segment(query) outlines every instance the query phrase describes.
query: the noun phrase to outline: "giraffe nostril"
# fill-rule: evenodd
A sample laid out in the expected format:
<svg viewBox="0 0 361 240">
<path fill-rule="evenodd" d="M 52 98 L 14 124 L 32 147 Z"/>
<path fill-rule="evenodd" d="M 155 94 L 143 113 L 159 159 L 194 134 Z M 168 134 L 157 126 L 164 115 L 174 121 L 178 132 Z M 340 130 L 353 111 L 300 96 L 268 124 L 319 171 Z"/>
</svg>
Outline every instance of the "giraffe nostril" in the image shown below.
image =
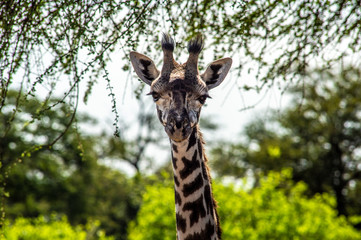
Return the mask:
<svg viewBox="0 0 361 240">
<path fill-rule="evenodd" d="M 180 120 L 181 121 L 176 120 L 175 124 L 178 129 L 182 127 L 183 124 L 181 123 L 184 121 Z"/>
</svg>

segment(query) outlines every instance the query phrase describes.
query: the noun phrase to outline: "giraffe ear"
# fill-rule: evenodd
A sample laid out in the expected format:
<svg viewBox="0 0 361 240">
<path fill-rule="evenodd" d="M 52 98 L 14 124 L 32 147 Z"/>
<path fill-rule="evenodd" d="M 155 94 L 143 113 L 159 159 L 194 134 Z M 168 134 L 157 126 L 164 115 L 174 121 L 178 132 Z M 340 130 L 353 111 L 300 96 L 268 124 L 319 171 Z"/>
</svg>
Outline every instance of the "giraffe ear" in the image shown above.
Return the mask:
<svg viewBox="0 0 361 240">
<path fill-rule="evenodd" d="M 201 76 L 201 77 L 206 84 L 209 90 L 210 89 L 217 87 L 225 78 L 232 64 L 232 59 L 230 58 L 224 58 L 215 61 L 210 64 L 209 65 L 206 70 Z"/>
<path fill-rule="evenodd" d="M 130 59 L 134 69 L 140 79 L 146 83 L 146 84 L 151 85 L 152 81 L 156 79 L 159 75 L 160 72 L 159 72 L 154 63 L 150 58 L 142 54 L 135 52 L 130 52 Z"/>
</svg>

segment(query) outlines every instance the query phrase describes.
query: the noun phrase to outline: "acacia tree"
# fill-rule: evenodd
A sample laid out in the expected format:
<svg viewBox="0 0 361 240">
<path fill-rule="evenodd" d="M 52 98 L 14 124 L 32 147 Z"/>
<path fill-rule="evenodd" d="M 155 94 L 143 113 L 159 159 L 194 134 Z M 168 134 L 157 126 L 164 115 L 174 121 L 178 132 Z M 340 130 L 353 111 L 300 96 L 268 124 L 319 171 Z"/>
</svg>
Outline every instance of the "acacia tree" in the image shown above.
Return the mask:
<svg viewBox="0 0 361 240">
<path fill-rule="evenodd" d="M 80 82 L 86 81 L 88 86 L 84 98 L 85 102 L 99 78 L 108 82 L 107 86 L 115 115 L 116 134 L 120 134 L 117 123 L 119 117 L 116 108 L 116 102 L 109 77 L 109 70 L 107 66 L 114 51 L 119 55 L 126 59 L 129 51 L 137 48 L 140 42 L 147 41 L 146 53 L 160 60 L 156 51 L 160 49 L 158 37 L 164 29 L 174 35 L 178 44 L 200 32 L 208 36 L 206 48 L 214 48 L 215 55 L 232 54 L 234 59 L 240 59 L 234 69 L 240 74 L 245 74 L 244 70 L 254 72 L 259 81 L 253 86 L 244 86 L 244 90 L 253 87 L 257 90 L 266 85 L 272 85 L 279 79 L 289 81 L 304 73 L 311 60 L 317 60 L 326 66 L 347 57 L 358 56 L 361 46 L 360 42 L 361 36 L 361 5 L 359 1 L 348 0 L 342 1 L 318 1 L 296 0 L 284 2 L 276 0 L 268 1 L 237 1 L 231 2 L 223 0 L 211 1 L 159 1 L 155 0 L 139 1 L 125 1 L 91 0 L 78 2 L 63 0 L 55 2 L 51 1 L 31 0 L 33 1 L 2 1 L 0 7 L 0 78 L 1 82 L 0 101 L 0 112 L 5 105 L 9 89 L 14 88 L 26 92 L 25 96 L 18 100 L 18 106 L 39 89 L 47 89 L 48 96 L 44 99 L 44 103 L 55 92 L 56 87 L 61 86 L 64 94 L 59 104 L 65 102 L 74 104 L 70 96 L 80 94 L 76 91 Z M 119 65 L 125 70 L 129 69 L 127 60 Z M 43 110 L 52 107 L 45 104 Z M 334 50 L 330 55 L 328 50 Z M 18 113 L 15 107 L 14 114 Z"/>
<path fill-rule="evenodd" d="M 339 73 L 329 71 L 316 71 L 305 78 L 304 85 L 293 88 L 294 103 L 282 113 L 274 115 L 272 119 L 254 122 L 247 126 L 245 131 L 247 138 L 246 142 L 233 144 L 227 150 L 221 146 L 213 150 L 215 160 L 214 164 L 222 167 L 218 168 L 223 174 L 239 176 L 244 174 L 246 169 L 252 169 L 256 173 L 262 171 L 279 170 L 285 167 L 292 167 L 294 171 L 294 179 L 298 181 L 302 180 L 309 185 L 311 194 L 326 192 L 331 192 L 336 196 L 338 214 L 347 216 L 361 213 L 360 191 L 361 181 L 361 139 L 360 135 L 361 129 L 361 100 L 359 92 L 361 85 L 360 80 L 361 70 L 353 68 L 347 68 Z"/>
</svg>

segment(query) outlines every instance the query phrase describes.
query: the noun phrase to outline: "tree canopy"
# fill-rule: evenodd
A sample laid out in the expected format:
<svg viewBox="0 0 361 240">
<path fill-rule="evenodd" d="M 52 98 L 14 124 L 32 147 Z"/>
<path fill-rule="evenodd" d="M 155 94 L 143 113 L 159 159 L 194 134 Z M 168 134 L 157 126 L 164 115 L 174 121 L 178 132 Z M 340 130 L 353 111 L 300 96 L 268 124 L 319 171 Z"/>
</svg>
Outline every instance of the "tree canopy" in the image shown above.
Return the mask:
<svg viewBox="0 0 361 240">
<path fill-rule="evenodd" d="M 4 108 L 10 89 L 16 89 L 27 93 L 23 97 L 18 99 L 16 106 L 20 105 L 31 95 L 45 90 L 44 104 L 51 95 L 62 93 L 58 105 L 66 102 L 75 107 L 80 95 L 78 89 L 80 83 L 86 82 L 87 88 L 83 94 L 85 103 L 99 79 L 105 80 L 114 114 L 115 133 L 119 135 L 118 121 L 120 116 L 117 111 L 113 86 L 109 77 L 109 62 L 116 58 L 119 62 L 119 67 L 125 71 L 129 70 L 128 52 L 148 43 L 145 52 L 158 61 L 160 48 L 159 37 L 161 32 L 166 31 L 173 35 L 177 43 L 183 45 L 185 41 L 200 32 L 207 36 L 206 49 L 212 49 L 215 57 L 232 55 L 236 63 L 234 69 L 238 74 L 242 89 L 257 89 L 272 85 L 279 80 L 284 80 L 289 83 L 296 80 L 305 73 L 306 69 L 315 62 L 326 67 L 332 67 L 341 60 L 350 61 L 359 66 L 361 15 L 361 6 L 359 1 L 350 0 L 342 1 L 277 1 L 221 1 L 158 1 L 154 0 L 142 1 L 84 1 L 78 2 L 63 0 L 55 2 L 51 1 L 31 0 L 33 1 L 2 1 L 0 8 L 0 78 L 1 82 L 0 103 L 0 112 Z M 259 80 L 251 84 L 241 83 L 243 78 L 249 78 L 249 72 Z M 41 109 L 45 110 L 51 107 L 45 104 Z M 15 107 L 14 114 L 19 110 Z"/>
<path fill-rule="evenodd" d="M 104 142 L 113 141 L 113 137 L 104 135 L 100 138 L 80 131 L 77 126 L 85 123 L 94 124 L 95 120 L 83 114 L 77 114 L 76 124 L 68 126 L 69 120 L 72 116 L 71 111 L 66 104 L 58 105 L 47 111 L 40 117 L 31 118 L 37 115 L 42 102 L 36 97 L 31 97 L 17 109 L 21 111 L 14 116 L 11 110 L 16 102 L 18 95 L 17 91 L 9 91 L 8 95 L 7 104 L 0 116 L 0 129 L 7 131 L 6 137 L 0 136 L 0 152 L 1 162 L 0 174 L 1 182 L 0 189 L 2 206 L 0 226 L 4 226 L 4 215 L 10 220 L 19 217 L 33 218 L 41 215 L 46 216 L 52 213 L 66 215 L 70 223 L 75 225 L 84 224 L 91 219 L 96 219 L 104 230 L 118 239 L 125 239 L 127 224 L 136 214 L 139 207 L 141 183 L 135 179 L 128 178 L 125 174 L 104 165 L 104 156 L 110 156 L 119 160 L 126 150 L 122 148 L 113 149 L 110 154 L 107 148 L 103 147 Z M 50 148 L 46 147 L 47 143 L 59 137 L 59 141 Z M 50 98 L 49 105 L 55 103 L 59 100 Z M 35 227 L 26 223 L 26 227 L 34 231 Z M 12 123 L 11 129 L 7 123 L 11 119 Z M 65 128 L 69 129 L 63 134 Z M 15 235 L 20 233 L 14 231 Z"/>
<path fill-rule="evenodd" d="M 245 129 L 246 141 L 225 146 L 221 145 L 213 151 L 215 170 L 221 174 L 240 176 L 244 175 L 247 169 L 252 169 L 256 176 L 260 172 L 275 170 L 280 170 L 284 167 L 290 167 L 294 169 L 294 179 L 303 181 L 307 183 L 312 194 L 325 192 L 329 192 L 335 195 L 337 200 L 337 211 L 343 215 L 361 214 L 360 194 L 361 174 L 361 140 L 360 136 L 361 128 L 361 100 L 359 92 L 361 85 L 360 81 L 361 73 L 359 69 L 347 68 L 340 71 L 325 70 L 312 72 L 306 77 L 303 84 L 290 90 L 295 101 L 283 112 L 274 114 L 273 119 L 264 119 L 252 122 Z"/>
</svg>

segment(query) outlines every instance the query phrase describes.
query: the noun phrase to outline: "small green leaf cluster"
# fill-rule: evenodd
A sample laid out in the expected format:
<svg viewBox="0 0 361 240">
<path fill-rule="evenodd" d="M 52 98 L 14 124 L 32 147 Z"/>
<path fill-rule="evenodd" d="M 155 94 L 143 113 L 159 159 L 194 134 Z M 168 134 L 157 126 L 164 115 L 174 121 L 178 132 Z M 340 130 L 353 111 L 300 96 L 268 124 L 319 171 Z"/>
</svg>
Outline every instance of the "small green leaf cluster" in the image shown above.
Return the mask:
<svg viewBox="0 0 361 240">
<path fill-rule="evenodd" d="M 20 239 L 25 240 L 46 240 L 50 239 L 55 240 L 63 240 L 74 239 L 83 240 L 87 239 L 108 240 L 112 240 L 115 238 L 105 236 L 104 231 L 98 229 L 100 223 L 97 221 L 91 221 L 85 226 L 80 226 L 72 227 L 68 221 L 66 217 L 58 218 L 55 216 L 48 218 L 41 216 L 35 219 L 23 218 L 22 217 L 18 218 L 11 224 L 7 220 L 4 231 L 4 236 L 1 236 L 6 240 L 16 240 Z"/>
<path fill-rule="evenodd" d="M 175 211 L 174 202 L 174 190 L 170 187 L 165 187 L 161 182 L 156 184 L 147 186 L 145 192 L 143 196 L 143 202 L 142 206 L 137 215 L 137 219 L 129 224 L 128 238 L 129 240 L 150 239 L 174 240 L 176 235 Z"/>
</svg>

